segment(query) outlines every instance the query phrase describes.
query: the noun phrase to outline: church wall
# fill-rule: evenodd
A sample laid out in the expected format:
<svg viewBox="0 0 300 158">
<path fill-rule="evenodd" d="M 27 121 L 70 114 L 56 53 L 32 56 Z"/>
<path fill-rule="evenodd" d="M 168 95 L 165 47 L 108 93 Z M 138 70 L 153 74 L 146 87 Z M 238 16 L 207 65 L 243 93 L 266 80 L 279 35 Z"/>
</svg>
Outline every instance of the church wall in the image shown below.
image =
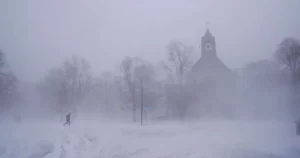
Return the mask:
<svg viewBox="0 0 300 158">
<path fill-rule="evenodd" d="M 188 116 L 197 117 L 201 117 L 209 115 L 212 116 L 220 116 L 229 117 L 233 112 L 234 102 L 236 94 L 235 89 L 235 80 L 234 75 L 218 57 L 217 58 L 215 37 L 210 33 L 209 29 L 207 29 L 204 36 L 202 37 L 201 46 L 201 55 L 200 59 L 196 62 L 188 76 L 186 88 L 190 95 L 187 114 Z"/>
<path fill-rule="evenodd" d="M 214 77 L 205 79 L 203 78 L 199 80 L 193 80 L 194 82 L 190 81 L 188 86 L 186 86 L 190 88 L 190 93 L 193 93 L 193 102 L 189 106 L 188 110 L 187 115 L 194 117 L 214 116 L 218 116 L 231 117 L 233 112 L 234 102 L 235 98 L 235 82 L 233 74 L 223 73 L 217 73 Z"/>
</svg>

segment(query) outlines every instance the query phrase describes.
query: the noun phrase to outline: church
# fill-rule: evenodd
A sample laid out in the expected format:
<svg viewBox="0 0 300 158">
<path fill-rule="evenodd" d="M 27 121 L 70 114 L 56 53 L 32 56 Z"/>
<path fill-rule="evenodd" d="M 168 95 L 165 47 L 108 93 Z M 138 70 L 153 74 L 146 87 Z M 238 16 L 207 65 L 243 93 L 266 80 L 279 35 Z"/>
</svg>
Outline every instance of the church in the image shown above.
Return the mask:
<svg viewBox="0 0 300 158">
<path fill-rule="evenodd" d="M 213 116 L 226 116 L 230 115 L 233 107 L 234 95 L 234 91 L 235 77 L 233 72 L 221 61 L 217 55 L 217 50 L 215 37 L 212 34 L 208 28 L 201 40 L 201 56 L 198 60 L 193 66 L 187 76 L 186 85 L 187 90 L 191 100 L 188 106 L 187 115 L 192 116 L 202 116 L 206 115 Z"/>
</svg>

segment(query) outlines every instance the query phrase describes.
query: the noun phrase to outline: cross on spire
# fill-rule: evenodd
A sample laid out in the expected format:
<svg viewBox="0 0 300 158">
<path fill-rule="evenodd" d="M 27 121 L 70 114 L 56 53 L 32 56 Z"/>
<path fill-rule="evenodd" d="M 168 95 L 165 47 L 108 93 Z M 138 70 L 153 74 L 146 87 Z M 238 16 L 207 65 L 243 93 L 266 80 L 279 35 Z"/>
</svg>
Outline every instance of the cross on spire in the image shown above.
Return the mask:
<svg viewBox="0 0 300 158">
<path fill-rule="evenodd" d="M 210 22 L 206 21 L 206 26 L 208 30 L 209 27 L 209 23 Z"/>
</svg>

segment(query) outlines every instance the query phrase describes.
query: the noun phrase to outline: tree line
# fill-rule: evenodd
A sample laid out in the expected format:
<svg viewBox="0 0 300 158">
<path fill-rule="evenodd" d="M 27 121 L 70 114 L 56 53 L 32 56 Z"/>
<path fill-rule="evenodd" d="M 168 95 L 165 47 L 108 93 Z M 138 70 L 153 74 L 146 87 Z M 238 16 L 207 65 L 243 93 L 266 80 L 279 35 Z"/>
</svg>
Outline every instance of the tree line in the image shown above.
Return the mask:
<svg viewBox="0 0 300 158">
<path fill-rule="evenodd" d="M 120 111 L 127 111 L 132 114 L 132 120 L 137 121 L 139 117 L 149 117 L 156 112 L 162 112 L 164 116 L 183 118 L 185 117 L 186 108 L 189 100 L 188 96 L 183 89 L 186 80 L 186 76 L 195 62 L 193 57 L 195 53 L 194 48 L 178 41 L 172 41 L 167 45 L 166 58 L 157 64 L 152 63 L 139 57 L 125 57 L 119 63 L 117 72 L 106 72 L 98 76 L 92 74 L 89 62 L 80 56 L 73 56 L 66 60 L 60 65 L 49 70 L 45 76 L 41 79 L 36 88 L 43 104 L 48 105 L 54 110 L 61 113 L 83 109 L 95 110 L 97 107 L 101 111 L 109 112 Z M 234 72 L 239 76 L 239 82 L 243 82 L 240 96 L 241 100 L 250 104 L 249 106 L 256 104 L 262 104 L 256 98 L 264 96 L 262 93 L 272 90 L 279 91 L 283 89 L 274 89 L 274 87 L 291 87 L 291 93 L 290 104 L 283 106 L 290 106 L 293 111 L 300 112 L 299 99 L 298 94 L 300 79 L 300 43 L 298 39 L 290 37 L 285 39 L 278 45 L 273 59 L 257 61 L 248 64 Z M 1 113 L 17 104 L 19 96 L 18 89 L 18 81 L 16 76 L 9 69 L 8 63 L 6 62 L 4 52 L 0 52 L 0 93 Z M 171 85 L 178 87 L 170 91 L 167 88 Z M 139 115 L 140 110 L 144 105 L 143 115 Z"/>
</svg>

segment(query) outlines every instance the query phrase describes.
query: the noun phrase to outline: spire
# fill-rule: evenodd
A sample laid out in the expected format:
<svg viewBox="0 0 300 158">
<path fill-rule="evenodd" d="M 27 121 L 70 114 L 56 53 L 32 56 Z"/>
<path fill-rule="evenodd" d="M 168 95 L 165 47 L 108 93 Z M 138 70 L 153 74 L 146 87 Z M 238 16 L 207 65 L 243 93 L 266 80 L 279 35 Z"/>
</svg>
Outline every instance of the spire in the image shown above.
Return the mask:
<svg viewBox="0 0 300 158">
<path fill-rule="evenodd" d="M 207 37 L 213 37 L 208 27 L 207 29 L 204 36 Z"/>
<path fill-rule="evenodd" d="M 213 37 L 209 29 L 209 22 L 206 22 L 206 28 L 207 26 L 206 31 L 204 35 L 206 37 Z"/>
<path fill-rule="evenodd" d="M 207 27 L 204 35 L 201 40 L 201 58 L 202 56 L 215 57 L 216 55 L 216 50 L 215 39 L 211 32 L 210 31 L 208 27 L 208 21 L 206 24 Z"/>
</svg>

